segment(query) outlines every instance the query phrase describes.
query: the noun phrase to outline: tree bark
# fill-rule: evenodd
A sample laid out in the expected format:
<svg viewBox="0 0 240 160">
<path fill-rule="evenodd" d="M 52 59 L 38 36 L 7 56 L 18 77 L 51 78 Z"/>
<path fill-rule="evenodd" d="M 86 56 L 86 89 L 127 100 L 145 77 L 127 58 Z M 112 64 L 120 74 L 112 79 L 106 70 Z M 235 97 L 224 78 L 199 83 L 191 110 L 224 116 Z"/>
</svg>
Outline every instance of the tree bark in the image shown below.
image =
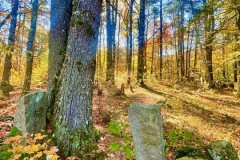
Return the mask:
<svg viewBox="0 0 240 160">
<path fill-rule="evenodd" d="M 205 22 L 204 26 L 205 30 L 205 41 L 206 59 L 206 71 L 208 82 L 209 88 L 213 88 L 214 87 L 213 74 L 213 68 L 212 64 L 213 64 L 212 60 L 213 44 L 212 45 L 214 38 L 214 27 L 215 23 L 214 16 L 213 6 L 208 6 L 208 4 L 206 4 L 205 5 L 206 1 L 204 0 L 203 0 L 205 7 L 209 8 L 208 9 L 205 14 Z M 209 4 L 209 5 L 211 5 L 213 4 Z"/>
<path fill-rule="evenodd" d="M 50 108 L 53 108 L 55 101 L 55 97 L 57 96 L 58 92 L 58 82 L 61 69 L 62 69 L 67 47 L 68 34 L 69 30 L 70 20 L 72 12 L 72 0 L 51 0 L 50 21 L 50 28 L 49 49 L 49 60 L 48 65 L 49 63 L 48 76 L 48 90 L 50 101 L 50 105 L 49 103 Z"/>
<path fill-rule="evenodd" d="M 162 59 L 163 55 L 163 21 L 162 8 L 163 10 L 162 5 L 162 0 L 160 0 L 160 39 L 159 43 L 160 43 L 159 47 L 160 53 L 160 80 L 162 80 L 162 76 L 163 64 L 163 59 L 162 61 L 163 57 Z"/>
<path fill-rule="evenodd" d="M 114 54 L 113 41 L 115 38 L 113 34 L 115 33 L 115 32 L 113 28 L 114 26 L 113 27 L 114 20 L 112 15 L 113 13 L 113 8 L 111 11 L 110 4 L 108 4 L 112 1 L 108 1 L 106 4 L 106 22 L 107 42 L 107 68 L 106 77 L 106 81 L 110 81 L 113 85 L 114 83 L 114 73 L 115 69 L 114 64 L 114 59 L 112 58 L 116 57 L 112 54 Z"/>
<path fill-rule="evenodd" d="M 27 58 L 27 62 L 25 76 L 24 84 L 23 86 L 22 95 L 29 93 L 31 84 L 32 72 L 33 65 L 33 61 L 34 47 L 33 47 L 35 36 L 36 31 L 37 23 L 38 10 L 39 4 L 38 0 L 34 0 L 32 3 L 32 10 L 31 25 L 28 37 L 27 48 L 26 52 Z"/>
<path fill-rule="evenodd" d="M 138 32 L 139 30 L 138 37 L 138 65 L 137 76 L 137 80 L 140 86 L 143 86 L 144 84 L 143 78 L 144 66 L 144 48 L 145 42 L 144 38 L 145 28 L 145 0 L 140 0 L 140 15 L 138 23 Z"/>
<path fill-rule="evenodd" d="M 132 62 L 132 58 L 133 46 L 133 34 L 132 36 L 133 28 L 133 5 L 135 0 L 131 0 L 130 5 L 130 13 L 129 18 L 130 16 L 129 25 L 129 48 L 128 63 L 127 61 L 128 65 L 128 79 L 127 81 L 129 85 L 131 81 Z"/>
<path fill-rule="evenodd" d="M 17 20 L 18 10 L 19 2 L 18 0 L 14 0 L 11 13 L 11 19 L 9 32 L 8 41 L 8 45 L 10 49 L 10 53 L 8 54 L 6 54 L 5 59 L 3 71 L 1 87 L 3 92 L 3 95 L 6 97 L 10 97 L 9 92 L 13 90 L 13 86 L 11 85 L 10 84 L 10 80 L 12 64 L 12 52 L 14 51 L 15 33 L 17 24 Z"/>
<path fill-rule="evenodd" d="M 59 91 L 54 108 L 53 117 L 54 134 L 58 145 L 64 155 L 82 155 L 82 152 L 93 139 L 88 139 L 93 137 L 92 134 L 92 98 L 93 84 L 95 69 L 96 49 L 97 51 L 98 36 L 100 21 L 100 17 L 102 4 L 102 0 L 76 0 L 73 4 L 73 13 L 71 19 L 71 26 L 69 32 L 68 44 L 65 61 L 62 69 L 59 84 Z"/>
</svg>

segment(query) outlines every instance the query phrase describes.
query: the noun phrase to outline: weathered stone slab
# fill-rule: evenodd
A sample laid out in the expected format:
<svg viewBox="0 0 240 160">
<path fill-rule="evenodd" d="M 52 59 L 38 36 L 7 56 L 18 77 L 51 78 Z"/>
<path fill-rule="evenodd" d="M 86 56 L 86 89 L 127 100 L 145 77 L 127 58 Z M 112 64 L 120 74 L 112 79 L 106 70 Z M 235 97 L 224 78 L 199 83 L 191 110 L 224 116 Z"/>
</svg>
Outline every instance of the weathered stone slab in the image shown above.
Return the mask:
<svg viewBox="0 0 240 160">
<path fill-rule="evenodd" d="M 47 93 L 39 91 L 37 91 L 28 94 L 20 98 L 17 102 L 17 110 L 14 119 L 14 125 L 23 133 L 27 133 L 25 132 L 32 133 L 36 133 L 41 131 L 41 130 L 46 128 L 46 117 L 48 102 L 48 98 Z"/>
<path fill-rule="evenodd" d="M 240 90 L 240 86 L 238 82 L 235 82 L 234 84 L 234 88 L 237 92 L 238 91 Z"/>
<path fill-rule="evenodd" d="M 158 105 L 142 105 L 135 103 L 134 103 L 130 106 L 129 111 L 129 116 L 130 124 L 132 129 L 132 133 L 135 147 L 135 151 L 136 159 L 139 160 L 163 160 L 165 159 L 164 152 L 164 143 L 162 125 L 162 119 L 160 113 L 160 106 Z"/>
<path fill-rule="evenodd" d="M 223 140 L 219 141 L 212 143 L 206 147 L 207 151 L 207 152 L 212 159 L 215 160 L 239 160 L 237 153 L 237 152 L 234 148 L 231 143 Z"/>
</svg>

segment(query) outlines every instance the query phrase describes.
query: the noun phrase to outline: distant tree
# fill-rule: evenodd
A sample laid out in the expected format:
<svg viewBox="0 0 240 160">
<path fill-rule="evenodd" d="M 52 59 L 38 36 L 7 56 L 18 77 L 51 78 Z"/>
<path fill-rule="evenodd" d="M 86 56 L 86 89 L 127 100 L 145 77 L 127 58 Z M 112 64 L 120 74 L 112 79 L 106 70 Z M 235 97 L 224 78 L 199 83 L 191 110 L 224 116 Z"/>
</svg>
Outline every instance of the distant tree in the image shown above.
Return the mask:
<svg viewBox="0 0 240 160">
<path fill-rule="evenodd" d="M 17 19 L 19 3 L 19 0 L 14 0 L 12 6 L 11 15 L 11 19 L 9 32 L 8 39 L 8 45 L 10 49 L 10 53 L 5 55 L 5 61 L 3 71 L 1 86 L 3 93 L 4 96 L 9 97 L 9 92 L 13 90 L 13 86 L 10 84 L 10 80 L 12 64 L 12 52 L 14 51 L 15 33 L 17 25 Z"/>
<path fill-rule="evenodd" d="M 34 47 L 33 47 L 36 31 L 37 24 L 38 10 L 39 4 L 38 0 L 33 0 L 32 4 L 32 8 L 31 25 L 30 27 L 28 39 L 26 52 L 27 58 L 27 63 L 26 67 L 25 78 L 23 87 L 22 91 L 22 95 L 29 93 L 30 89 L 32 75 L 33 63 L 34 51 Z"/>
<path fill-rule="evenodd" d="M 204 8 L 204 18 L 205 24 L 204 22 L 205 37 L 205 41 L 206 59 L 206 76 L 208 81 L 209 87 L 209 88 L 213 88 L 214 87 L 213 70 L 213 63 L 212 59 L 213 51 L 213 44 L 214 36 L 216 32 L 214 30 L 215 26 L 214 11 L 213 4 L 212 0 L 208 2 L 205 1 L 207 0 L 203 0 Z"/>
<path fill-rule="evenodd" d="M 129 53 L 127 62 L 128 66 L 127 69 L 128 67 L 128 84 L 130 84 L 131 80 L 132 63 L 133 49 L 133 9 L 134 1 L 136 0 L 131 0 L 130 2 L 130 6 L 129 21 Z"/>
<path fill-rule="evenodd" d="M 144 83 L 143 79 L 144 65 L 144 52 L 145 38 L 144 40 L 145 30 L 145 0 L 140 0 L 140 10 L 138 22 L 138 63 L 137 76 L 137 80 L 140 86 L 142 86 Z"/>
<path fill-rule="evenodd" d="M 106 4 L 106 24 L 107 42 L 107 68 L 106 77 L 106 81 L 109 81 L 114 84 L 115 78 L 115 64 L 116 46 L 115 38 L 117 19 L 118 1 L 119 0 L 108 0 Z"/>
</svg>

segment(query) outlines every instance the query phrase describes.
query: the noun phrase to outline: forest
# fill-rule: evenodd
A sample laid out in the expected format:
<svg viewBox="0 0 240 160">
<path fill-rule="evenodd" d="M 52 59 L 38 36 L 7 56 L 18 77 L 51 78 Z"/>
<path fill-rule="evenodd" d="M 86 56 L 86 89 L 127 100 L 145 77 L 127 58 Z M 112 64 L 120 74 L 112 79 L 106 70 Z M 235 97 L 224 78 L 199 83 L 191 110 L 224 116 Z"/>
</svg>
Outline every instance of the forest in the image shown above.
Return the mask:
<svg viewBox="0 0 240 160">
<path fill-rule="evenodd" d="M 234 0 L 0 0 L 0 156 L 0 160 L 130 160 L 240 160 L 240 0 Z"/>
</svg>

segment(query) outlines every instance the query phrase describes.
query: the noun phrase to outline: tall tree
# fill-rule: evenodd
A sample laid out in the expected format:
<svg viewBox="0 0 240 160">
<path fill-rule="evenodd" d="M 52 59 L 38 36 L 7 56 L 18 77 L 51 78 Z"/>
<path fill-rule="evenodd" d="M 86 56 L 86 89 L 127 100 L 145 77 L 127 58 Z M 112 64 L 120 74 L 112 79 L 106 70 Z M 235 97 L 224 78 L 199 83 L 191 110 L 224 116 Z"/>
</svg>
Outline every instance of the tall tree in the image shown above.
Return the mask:
<svg viewBox="0 0 240 160">
<path fill-rule="evenodd" d="M 48 75 L 48 89 L 50 100 L 50 105 L 49 103 L 50 108 L 53 108 L 55 101 L 55 97 L 57 96 L 59 88 L 58 86 L 58 82 L 61 69 L 62 68 L 66 53 L 68 36 L 70 21 L 71 16 L 72 12 L 72 0 L 51 0 L 50 21 L 50 28 L 49 49 L 49 61 L 48 66 L 49 64 Z"/>
<path fill-rule="evenodd" d="M 6 54 L 5 59 L 4 68 L 3 70 L 2 81 L 1 85 L 3 93 L 4 96 L 9 97 L 9 93 L 12 89 L 13 88 L 10 84 L 10 79 L 12 64 L 12 53 L 14 50 L 15 34 L 17 23 L 18 8 L 19 4 L 19 0 L 14 0 L 12 7 L 11 14 L 11 20 L 9 32 L 8 41 L 8 45 L 10 49 L 10 53 L 9 54 Z"/>
<path fill-rule="evenodd" d="M 203 0 L 204 8 L 204 18 L 205 24 L 204 22 L 205 36 L 205 42 L 206 60 L 206 75 L 208 82 L 209 88 L 213 88 L 214 87 L 213 74 L 213 63 L 212 59 L 213 45 L 214 36 L 215 32 L 214 31 L 215 25 L 214 12 L 213 5 L 214 5 L 212 0 L 211 0 L 208 2 L 205 1 L 207 0 Z"/>
<path fill-rule="evenodd" d="M 140 13 L 138 21 L 138 61 L 137 76 L 137 80 L 140 86 L 144 85 L 143 77 L 144 67 L 144 49 L 145 41 L 144 37 L 145 29 L 145 0 L 140 0 Z"/>
<path fill-rule="evenodd" d="M 163 59 L 162 61 L 163 53 L 163 13 L 162 15 L 163 11 L 162 11 L 163 9 L 162 0 L 160 0 L 160 33 L 159 40 L 160 46 L 159 44 L 159 49 L 160 55 L 159 53 L 160 57 L 160 80 L 162 80 L 162 76 L 163 64 Z"/>
<path fill-rule="evenodd" d="M 27 47 L 26 51 L 27 59 L 27 63 L 26 67 L 25 78 L 22 93 L 22 95 L 29 93 L 30 89 L 32 73 L 33 65 L 34 47 L 33 47 L 35 36 L 37 24 L 38 10 L 39 4 L 38 0 L 33 0 L 32 5 L 32 11 L 31 24 L 28 37 Z"/>
<path fill-rule="evenodd" d="M 87 142 L 91 141 L 93 129 L 92 122 L 92 100 L 93 82 L 95 70 L 95 61 L 97 46 L 100 21 L 100 17 L 102 4 L 102 0 L 77 0 L 73 2 L 73 14 L 72 14 L 68 40 L 68 45 L 63 67 L 61 71 L 58 84 L 59 90 L 54 108 L 53 117 L 54 134 L 58 145 L 64 155 L 81 155 L 81 151 L 90 143 Z"/>
<path fill-rule="evenodd" d="M 131 81 L 131 77 L 130 79 L 131 76 L 132 64 L 132 60 L 133 44 L 133 32 L 132 34 L 133 30 L 133 9 L 134 1 L 136 0 L 131 0 L 130 3 L 130 7 L 129 22 L 129 53 L 127 62 L 128 64 L 128 83 L 129 85 Z"/>
<path fill-rule="evenodd" d="M 117 14 L 118 4 L 118 0 L 108 0 L 106 4 L 106 25 L 107 39 L 107 68 L 106 77 L 106 81 L 110 81 L 113 85 L 114 84 L 115 78 L 115 59 L 116 47 L 115 38 L 117 19 Z"/>
</svg>

